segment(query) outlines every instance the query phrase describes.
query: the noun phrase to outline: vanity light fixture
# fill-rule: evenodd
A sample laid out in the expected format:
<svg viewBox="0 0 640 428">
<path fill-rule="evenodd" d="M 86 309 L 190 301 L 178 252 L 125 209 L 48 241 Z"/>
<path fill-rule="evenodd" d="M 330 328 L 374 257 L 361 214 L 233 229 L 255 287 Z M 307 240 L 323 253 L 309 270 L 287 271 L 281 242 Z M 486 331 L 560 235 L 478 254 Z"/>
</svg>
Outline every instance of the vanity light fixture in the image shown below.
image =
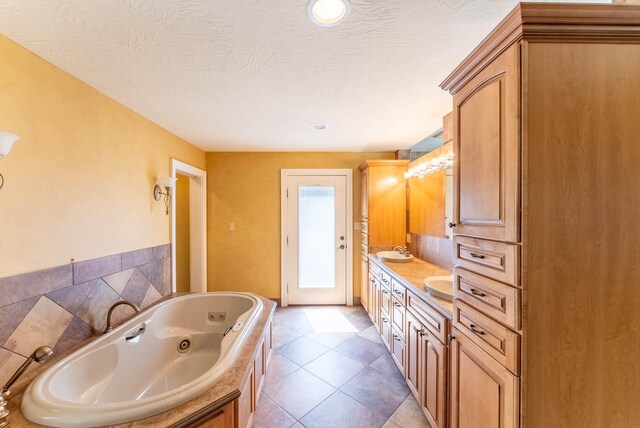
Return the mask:
<svg viewBox="0 0 640 428">
<path fill-rule="evenodd" d="M 348 17 L 351 9 L 349 0 L 310 0 L 307 12 L 311 21 L 317 25 L 325 27 L 331 27 L 337 25 Z"/>
<path fill-rule="evenodd" d="M 169 213 L 169 209 L 171 204 L 171 190 L 175 188 L 176 182 L 176 178 L 172 177 L 161 177 L 157 179 L 157 183 L 154 188 L 154 200 L 159 201 L 164 195 L 164 203 L 166 207 L 166 215 L 170 214 Z M 165 192 L 161 191 L 164 187 Z"/>
<path fill-rule="evenodd" d="M 8 132 L 0 131 L 0 159 L 9 154 L 11 150 L 14 143 L 20 139 L 17 135 Z M 4 179 L 1 173 L 0 175 L 0 190 L 4 184 Z"/>
<path fill-rule="evenodd" d="M 413 177 L 422 178 L 431 173 L 444 169 L 453 167 L 454 155 L 453 151 L 449 151 L 449 152 L 433 158 L 425 162 L 423 162 L 409 169 L 404 175 L 405 179 L 408 179 Z"/>
</svg>

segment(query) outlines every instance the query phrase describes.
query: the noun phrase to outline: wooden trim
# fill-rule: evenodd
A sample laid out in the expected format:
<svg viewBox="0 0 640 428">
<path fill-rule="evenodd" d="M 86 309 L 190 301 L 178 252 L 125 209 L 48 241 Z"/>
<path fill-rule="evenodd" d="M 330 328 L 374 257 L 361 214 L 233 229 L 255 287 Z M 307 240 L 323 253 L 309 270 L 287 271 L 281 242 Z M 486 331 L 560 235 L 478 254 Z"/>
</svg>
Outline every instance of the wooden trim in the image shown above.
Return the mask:
<svg viewBox="0 0 640 428">
<path fill-rule="evenodd" d="M 403 159 L 405 160 L 367 160 L 360 164 L 358 168 L 361 171 L 363 171 L 369 167 L 376 166 L 405 166 L 409 164 L 409 160 Z"/>
<path fill-rule="evenodd" d="M 640 43 L 640 6 L 596 4 L 559 4 L 537 3 L 521 3 L 508 14 L 501 22 L 439 86 L 452 94 L 457 93 L 463 86 L 510 46 L 521 39 L 555 42 L 625 42 Z"/>
<path fill-rule="evenodd" d="M 171 159 L 171 177 L 175 178 L 177 173 L 185 175 L 194 180 L 198 185 L 199 189 L 191 189 L 190 192 L 189 202 L 190 208 L 199 208 L 198 222 L 192 222 L 192 227 L 190 232 L 191 246 L 191 257 L 190 264 L 192 284 L 195 275 L 200 276 L 200 290 L 189 289 L 193 292 L 208 292 L 207 266 L 207 172 L 201 169 L 175 159 Z M 171 242 L 172 292 L 176 292 L 176 231 L 177 227 L 176 222 L 176 192 L 175 188 L 171 193 Z M 194 199 L 194 191 L 198 193 L 197 199 Z M 193 227 L 195 224 L 197 228 Z"/>
</svg>

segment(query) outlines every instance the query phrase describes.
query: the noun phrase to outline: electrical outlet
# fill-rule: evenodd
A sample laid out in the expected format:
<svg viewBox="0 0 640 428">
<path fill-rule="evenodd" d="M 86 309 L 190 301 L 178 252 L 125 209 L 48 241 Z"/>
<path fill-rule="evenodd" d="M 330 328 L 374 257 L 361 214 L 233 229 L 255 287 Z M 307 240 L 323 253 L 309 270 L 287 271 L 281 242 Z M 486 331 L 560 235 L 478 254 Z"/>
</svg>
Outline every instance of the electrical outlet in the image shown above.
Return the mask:
<svg viewBox="0 0 640 428">
<path fill-rule="evenodd" d="M 407 233 L 406 236 L 406 241 L 407 243 L 411 243 L 411 234 Z"/>
<path fill-rule="evenodd" d="M 230 222 L 229 225 L 229 231 L 235 231 L 235 224 L 234 222 Z"/>
<path fill-rule="evenodd" d="M 354 222 L 354 230 L 358 231 L 362 230 L 362 222 Z"/>
</svg>

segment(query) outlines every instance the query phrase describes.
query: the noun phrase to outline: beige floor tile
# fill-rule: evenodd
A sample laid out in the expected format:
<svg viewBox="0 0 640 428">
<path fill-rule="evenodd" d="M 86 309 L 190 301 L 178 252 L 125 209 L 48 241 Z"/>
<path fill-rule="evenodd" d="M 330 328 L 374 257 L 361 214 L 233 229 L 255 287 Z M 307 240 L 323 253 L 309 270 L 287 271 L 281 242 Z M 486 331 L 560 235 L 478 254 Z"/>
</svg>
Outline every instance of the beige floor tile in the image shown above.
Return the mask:
<svg viewBox="0 0 640 428">
<path fill-rule="evenodd" d="M 430 425 L 416 400 L 413 395 L 410 394 L 405 400 L 391 416 L 389 419 L 391 421 L 401 428 L 430 428 Z"/>
</svg>

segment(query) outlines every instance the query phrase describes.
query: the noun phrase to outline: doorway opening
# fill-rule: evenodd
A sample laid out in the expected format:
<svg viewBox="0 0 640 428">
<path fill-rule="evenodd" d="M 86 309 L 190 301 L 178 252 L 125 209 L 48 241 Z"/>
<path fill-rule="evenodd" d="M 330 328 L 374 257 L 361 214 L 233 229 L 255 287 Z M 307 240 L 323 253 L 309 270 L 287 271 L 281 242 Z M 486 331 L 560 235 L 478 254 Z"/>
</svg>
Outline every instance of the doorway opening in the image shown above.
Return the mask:
<svg viewBox="0 0 640 428">
<path fill-rule="evenodd" d="M 175 189 L 172 195 L 172 215 L 171 219 L 172 251 L 172 292 L 207 292 L 206 227 L 206 171 L 200 169 L 174 159 L 171 162 L 172 176 L 177 179 Z"/>
<path fill-rule="evenodd" d="M 282 169 L 281 174 L 281 261 L 281 288 L 282 306 L 293 304 L 353 304 L 353 236 L 351 224 L 353 220 L 352 169 L 313 169 L 297 170 Z"/>
</svg>

